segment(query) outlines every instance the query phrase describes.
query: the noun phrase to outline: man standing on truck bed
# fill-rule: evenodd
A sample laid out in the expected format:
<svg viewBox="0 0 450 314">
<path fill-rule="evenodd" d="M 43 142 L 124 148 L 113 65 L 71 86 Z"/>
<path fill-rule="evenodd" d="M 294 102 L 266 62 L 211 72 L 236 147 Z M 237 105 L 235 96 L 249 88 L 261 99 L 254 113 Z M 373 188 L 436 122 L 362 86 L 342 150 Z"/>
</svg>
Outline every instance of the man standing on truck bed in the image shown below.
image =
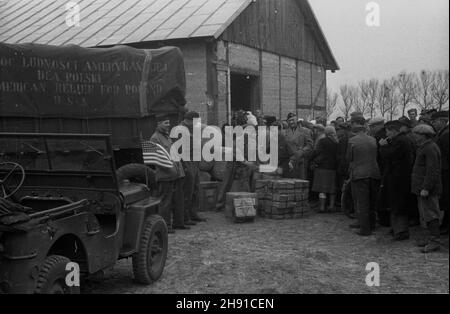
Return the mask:
<svg viewBox="0 0 450 314">
<path fill-rule="evenodd" d="M 168 227 L 169 233 L 174 233 L 174 229 L 190 229 L 184 223 L 184 197 L 183 186 L 185 174 L 181 162 L 173 161 L 173 167 L 167 168 L 159 166 L 156 166 L 156 180 L 159 186 L 161 198 L 160 209 L 159 208 L 160 214 L 164 219 Z M 172 141 L 169 134 L 171 128 L 169 116 L 162 114 L 156 116 L 157 126 L 155 133 L 151 137 L 150 142 L 159 145 L 170 155 Z M 173 209 L 173 225 L 171 218 L 171 212 Z"/>
</svg>

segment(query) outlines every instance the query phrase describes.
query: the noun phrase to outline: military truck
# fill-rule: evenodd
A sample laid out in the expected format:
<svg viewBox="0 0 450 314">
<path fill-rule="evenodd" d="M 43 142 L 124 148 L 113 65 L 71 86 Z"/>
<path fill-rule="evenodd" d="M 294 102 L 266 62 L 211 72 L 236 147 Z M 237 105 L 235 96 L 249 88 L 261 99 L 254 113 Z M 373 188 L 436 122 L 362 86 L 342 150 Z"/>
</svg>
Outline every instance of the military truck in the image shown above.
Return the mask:
<svg viewBox="0 0 450 314">
<path fill-rule="evenodd" d="M 185 99 L 185 75 L 182 55 L 179 49 L 174 47 L 146 50 L 123 46 L 108 48 L 84 48 L 71 45 L 62 47 L 30 44 L 13 45 L 0 43 L 0 292 L 19 293 L 71 293 L 79 291 L 76 286 L 68 286 L 62 276 L 68 274 L 64 267 L 71 261 L 79 265 L 82 278 L 88 277 L 114 264 L 118 259 L 132 257 L 134 276 L 138 282 L 149 283 L 159 278 L 163 270 L 167 253 L 167 226 L 157 214 L 159 202 L 155 195 L 154 171 L 143 164 L 142 140 L 149 139 L 156 127 L 155 115 L 159 113 L 169 114 L 173 123 L 178 122 L 184 111 Z"/>
<path fill-rule="evenodd" d="M 118 259 L 132 258 L 134 278 L 138 283 L 147 284 L 159 279 L 163 271 L 168 251 L 167 226 L 158 213 L 159 199 L 153 198 L 147 185 L 126 181 L 118 182 L 110 135 L 92 135 L 0 133 L 0 293 L 79 293 L 80 281 L 113 266 Z M 71 276 L 70 270 L 75 271 Z"/>
<path fill-rule="evenodd" d="M 184 112 L 186 83 L 182 52 L 177 47 L 165 47 L 150 50 L 138 49 L 127 46 L 117 46 L 109 48 L 83 48 L 75 45 L 63 46 L 55 46 L 31 44 L 0 44 L 0 132 L 26 132 L 86 134 L 111 134 L 115 162 L 118 168 L 134 163 L 134 165 L 118 171 L 120 175 L 142 171 L 143 167 L 135 166 L 143 163 L 141 140 L 150 138 L 156 128 L 155 115 L 162 113 L 170 115 L 173 125 L 179 121 Z"/>
</svg>

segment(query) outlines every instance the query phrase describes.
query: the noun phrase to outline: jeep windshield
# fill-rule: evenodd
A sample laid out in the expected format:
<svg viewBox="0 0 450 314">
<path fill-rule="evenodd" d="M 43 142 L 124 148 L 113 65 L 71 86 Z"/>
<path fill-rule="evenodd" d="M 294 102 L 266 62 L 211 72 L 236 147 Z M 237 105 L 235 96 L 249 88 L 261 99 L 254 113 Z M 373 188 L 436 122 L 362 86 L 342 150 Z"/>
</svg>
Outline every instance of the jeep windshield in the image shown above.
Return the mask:
<svg viewBox="0 0 450 314">
<path fill-rule="evenodd" d="M 33 134 L 22 134 L 0 133 L 0 163 L 11 162 L 20 164 L 26 171 L 51 172 L 67 171 L 76 172 L 111 172 L 113 168 L 111 152 L 111 148 L 108 136 L 102 135 L 73 135 Z"/>
</svg>

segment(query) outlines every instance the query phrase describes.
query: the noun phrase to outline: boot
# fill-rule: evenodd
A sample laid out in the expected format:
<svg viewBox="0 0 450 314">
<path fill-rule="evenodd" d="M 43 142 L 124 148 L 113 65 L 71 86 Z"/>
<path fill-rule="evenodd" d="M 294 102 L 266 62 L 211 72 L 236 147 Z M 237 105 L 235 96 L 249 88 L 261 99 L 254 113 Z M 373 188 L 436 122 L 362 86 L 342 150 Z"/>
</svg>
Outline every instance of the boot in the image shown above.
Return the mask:
<svg viewBox="0 0 450 314">
<path fill-rule="evenodd" d="M 326 213 L 326 198 L 319 198 L 319 213 Z"/>
<path fill-rule="evenodd" d="M 335 212 L 336 210 L 335 204 L 336 196 L 334 194 L 330 194 L 329 201 L 328 213 L 329 212 Z"/>
<path fill-rule="evenodd" d="M 431 237 L 428 243 L 421 251 L 423 253 L 429 253 L 439 251 L 441 247 L 440 238 L 440 231 L 439 220 L 433 220 L 427 224 L 427 226 L 431 235 Z"/>
<path fill-rule="evenodd" d="M 424 238 L 417 240 L 416 244 L 418 245 L 416 246 L 423 248 L 427 246 L 430 241 L 430 239 L 428 238 Z"/>
</svg>

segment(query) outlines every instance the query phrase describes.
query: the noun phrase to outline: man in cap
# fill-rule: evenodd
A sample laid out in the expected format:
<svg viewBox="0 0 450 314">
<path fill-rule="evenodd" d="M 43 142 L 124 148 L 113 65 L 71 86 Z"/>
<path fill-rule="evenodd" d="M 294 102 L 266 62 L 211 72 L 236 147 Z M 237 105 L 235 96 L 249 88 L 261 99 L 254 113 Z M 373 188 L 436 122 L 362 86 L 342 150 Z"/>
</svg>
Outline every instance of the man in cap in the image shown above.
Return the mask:
<svg viewBox="0 0 450 314">
<path fill-rule="evenodd" d="M 413 156 L 413 163 L 416 158 L 416 154 L 418 147 L 416 142 L 416 138 L 412 131 L 411 123 L 409 118 L 404 116 L 398 119 L 401 124 L 400 132 L 406 135 L 406 136 L 409 141 L 411 148 Z M 415 226 L 420 225 L 420 217 L 419 210 L 417 204 L 417 199 L 416 194 L 410 193 L 408 197 L 409 218 L 410 222 L 410 226 Z"/>
<path fill-rule="evenodd" d="M 312 136 L 311 131 L 303 127 L 299 126 L 297 122 L 298 120 L 295 114 L 291 113 L 287 116 L 288 128 L 283 132 L 290 157 L 288 164 L 282 164 L 283 172 L 283 176 L 290 178 L 307 179 L 307 169 L 308 171 L 307 157 L 313 146 Z"/>
<path fill-rule="evenodd" d="M 417 124 L 413 127 L 413 126 L 410 119 L 404 116 L 398 119 L 398 121 L 402 124 L 401 125 L 400 131 L 406 135 L 410 141 L 414 151 L 414 155 L 417 148 L 417 146 L 415 137 L 413 133 L 412 134 L 412 130 Z"/>
<path fill-rule="evenodd" d="M 427 110 L 422 110 L 421 113 L 418 124 L 426 124 L 432 126 L 432 116 L 438 111 L 435 109 L 425 109 Z"/>
<path fill-rule="evenodd" d="M 184 119 L 180 124 L 188 129 L 190 134 L 190 141 L 191 145 L 190 152 L 190 160 L 181 160 L 185 170 L 184 189 L 185 206 L 184 217 L 184 225 L 195 225 L 195 222 L 207 221 L 198 215 L 199 200 L 198 197 L 200 181 L 199 174 L 199 161 L 194 161 L 193 133 L 194 123 L 194 119 L 200 119 L 200 114 L 194 111 L 190 111 L 185 114 Z"/>
<path fill-rule="evenodd" d="M 184 204 L 183 181 L 185 174 L 181 162 L 172 161 L 174 166 L 170 168 L 159 166 L 156 167 L 156 180 L 160 188 L 161 195 L 160 214 L 164 219 L 168 227 L 170 233 L 174 233 L 174 229 L 188 229 L 190 228 L 184 225 Z M 171 128 L 169 115 L 163 114 L 156 115 L 157 126 L 156 130 L 152 136 L 149 142 L 160 145 L 166 152 L 170 154 L 170 150 L 172 145 L 172 141 L 170 137 L 170 132 Z M 172 222 L 171 211 L 173 211 L 173 225 Z"/>
<path fill-rule="evenodd" d="M 409 239 L 409 226 L 408 199 L 410 195 L 411 175 L 414 161 L 413 156 L 412 147 L 406 135 L 400 131 L 402 124 L 398 121 L 391 121 L 385 124 L 387 136 L 387 141 L 383 141 L 381 144 L 384 148 L 382 152 L 385 165 L 383 175 L 383 184 L 386 188 L 388 204 L 390 209 L 390 221 L 395 241 L 400 241 Z"/>
<path fill-rule="evenodd" d="M 370 119 L 368 123 L 370 130 L 370 135 L 371 135 L 379 140 L 382 138 L 386 138 L 386 132 L 384 128 L 384 124 L 385 122 L 384 118 L 380 117 L 376 117 L 371 119 Z"/>
<path fill-rule="evenodd" d="M 421 215 L 421 219 L 426 225 L 430 234 L 430 238 L 419 242 L 418 245 L 422 248 L 421 252 L 428 253 L 440 250 L 440 216 L 439 197 L 442 193 L 441 170 L 441 155 L 439 147 L 433 140 L 435 133 L 434 129 L 430 125 L 422 124 L 415 127 L 413 131 L 416 137 L 419 146 L 415 163 L 413 168 L 411 190 L 417 197 L 419 210 Z"/>
<path fill-rule="evenodd" d="M 433 121 L 433 125 L 435 129 L 438 133 L 435 140 L 439 147 L 441 151 L 442 159 L 442 176 L 443 192 L 440 201 L 440 207 L 444 212 L 444 216 L 441 228 L 441 234 L 449 234 L 449 218 L 448 214 L 449 206 L 449 162 L 449 112 L 447 111 L 436 112 L 432 117 Z"/>
<path fill-rule="evenodd" d="M 417 117 L 418 119 L 418 113 L 417 109 L 413 108 L 413 109 L 408 110 L 408 117 L 410 122 L 411 128 L 415 128 L 413 127 L 417 126 L 418 122 Z"/>
<path fill-rule="evenodd" d="M 359 229 L 357 234 L 363 236 L 370 236 L 376 225 L 375 216 L 376 200 L 380 183 L 380 173 L 377 161 L 377 144 L 375 139 L 366 134 L 366 120 L 360 116 L 351 120 L 352 129 L 355 134 L 349 141 L 347 152 L 347 159 L 349 163 L 349 175 L 351 182 L 351 186 L 358 222 L 349 227 Z"/>
</svg>

